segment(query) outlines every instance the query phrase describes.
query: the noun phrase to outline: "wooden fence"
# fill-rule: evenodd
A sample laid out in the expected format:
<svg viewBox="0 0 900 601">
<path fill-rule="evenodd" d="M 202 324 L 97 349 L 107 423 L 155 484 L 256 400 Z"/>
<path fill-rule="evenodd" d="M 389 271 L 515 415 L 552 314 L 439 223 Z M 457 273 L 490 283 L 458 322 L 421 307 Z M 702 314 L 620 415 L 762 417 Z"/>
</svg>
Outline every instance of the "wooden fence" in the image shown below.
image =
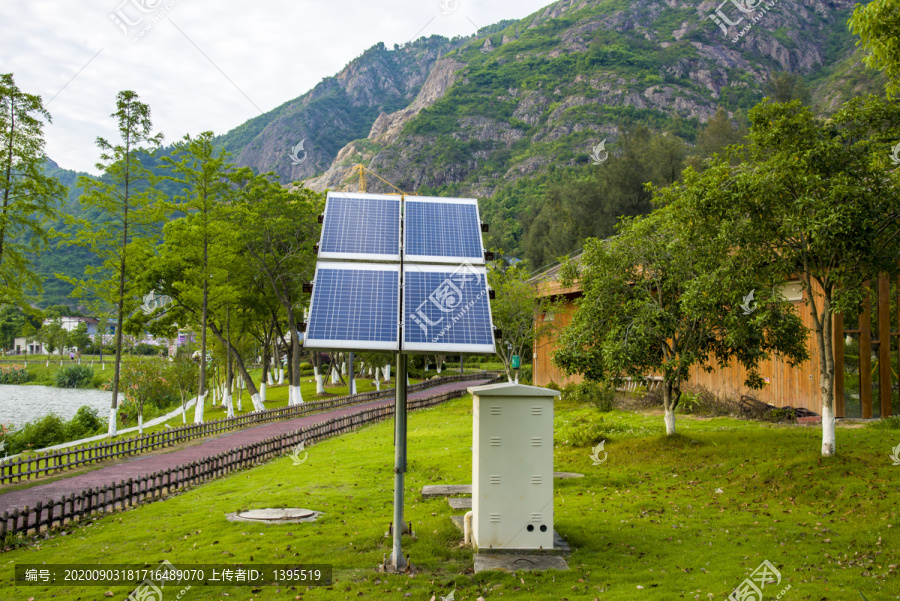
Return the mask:
<svg viewBox="0 0 900 601">
<path fill-rule="evenodd" d="M 0 542 L 8 535 L 26 535 L 61 527 L 67 523 L 84 520 L 93 514 L 105 514 L 151 501 L 242 469 L 254 466 L 273 458 L 284 456 L 286 451 L 293 448 L 302 441 L 307 445 L 394 416 L 394 405 L 386 405 L 331 419 L 315 425 L 230 450 L 220 454 L 134 479 L 82 491 L 78 494 L 64 495 L 55 501 L 51 499 L 45 504 L 39 501 L 33 509 L 26 506 L 22 510 L 4 511 L 0 520 Z M 427 408 L 465 395 L 466 391 L 461 389 L 407 402 L 409 411 Z"/>
<path fill-rule="evenodd" d="M 291 419 L 304 415 L 343 406 L 364 403 L 393 396 L 394 388 L 354 395 L 249 413 L 238 416 L 194 424 L 186 424 L 170 430 L 156 432 L 117 441 L 106 442 L 32 454 L 0 464 L 0 484 L 18 482 L 110 459 L 134 455 L 175 445 L 192 440 L 250 426 Z M 460 374 L 422 382 L 408 386 L 408 392 L 414 392 L 452 382 L 495 377 L 494 373 L 484 372 L 480 374 Z"/>
</svg>

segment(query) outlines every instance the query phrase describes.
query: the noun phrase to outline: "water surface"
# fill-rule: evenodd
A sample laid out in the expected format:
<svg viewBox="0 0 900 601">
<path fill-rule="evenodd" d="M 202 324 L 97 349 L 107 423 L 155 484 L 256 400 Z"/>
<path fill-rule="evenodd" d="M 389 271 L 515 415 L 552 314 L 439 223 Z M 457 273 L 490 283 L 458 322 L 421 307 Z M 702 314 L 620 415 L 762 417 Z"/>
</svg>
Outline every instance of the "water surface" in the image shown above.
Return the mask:
<svg viewBox="0 0 900 601">
<path fill-rule="evenodd" d="M 111 400 L 111 392 L 92 389 L 65 389 L 53 387 L 28 385 L 0 385 L 0 423 L 7 424 L 11 422 L 16 429 L 28 422 L 35 420 L 52 411 L 67 420 L 74 416 L 80 406 L 87 405 L 98 408 L 100 418 L 105 420 Z"/>
</svg>

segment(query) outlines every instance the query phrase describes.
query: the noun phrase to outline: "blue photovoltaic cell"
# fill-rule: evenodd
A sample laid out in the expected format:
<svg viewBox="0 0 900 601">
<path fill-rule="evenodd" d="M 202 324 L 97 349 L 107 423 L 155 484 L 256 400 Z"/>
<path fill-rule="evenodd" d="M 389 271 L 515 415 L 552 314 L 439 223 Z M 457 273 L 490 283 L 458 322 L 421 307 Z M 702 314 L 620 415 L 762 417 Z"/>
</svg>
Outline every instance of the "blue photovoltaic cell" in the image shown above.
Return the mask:
<svg viewBox="0 0 900 601">
<path fill-rule="evenodd" d="M 430 271 L 424 266 L 409 266 L 405 269 L 404 282 L 405 297 L 404 308 L 404 350 L 431 350 L 440 350 L 478 352 L 494 352 L 493 330 L 491 321 L 485 271 L 481 268 L 459 269 L 455 271 Z M 420 345 L 429 345 L 428 349 Z"/>
<path fill-rule="evenodd" d="M 367 269 L 365 264 L 360 264 L 351 269 L 330 268 L 321 264 L 317 268 L 314 285 L 314 291 L 306 333 L 308 346 L 326 348 L 329 341 L 336 343 L 333 348 L 386 349 L 398 349 L 399 266 L 391 270 Z"/>
<path fill-rule="evenodd" d="M 385 258 L 395 258 L 399 260 L 400 246 L 400 198 L 368 198 L 360 195 L 333 193 L 328 195 L 319 251 L 324 258 L 328 258 L 328 253 L 337 253 L 354 256 L 332 258 L 356 258 L 365 259 L 369 255 L 381 255 Z"/>
<path fill-rule="evenodd" d="M 478 217 L 476 204 L 420 201 L 407 198 L 405 205 L 405 214 L 406 256 L 440 259 L 445 258 L 467 259 L 471 262 L 483 263 L 484 259 L 481 235 L 480 221 Z"/>
</svg>

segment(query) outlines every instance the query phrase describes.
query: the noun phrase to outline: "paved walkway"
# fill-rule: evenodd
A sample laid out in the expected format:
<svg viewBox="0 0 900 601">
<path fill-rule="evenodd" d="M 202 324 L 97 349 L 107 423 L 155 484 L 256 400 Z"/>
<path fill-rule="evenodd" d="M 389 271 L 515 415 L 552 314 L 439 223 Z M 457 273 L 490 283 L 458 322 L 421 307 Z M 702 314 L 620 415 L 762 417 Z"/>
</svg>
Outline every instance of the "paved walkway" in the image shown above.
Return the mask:
<svg viewBox="0 0 900 601">
<path fill-rule="evenodd" d="M 117 464 L 43 484 L 39 484 L 23 490 L 0 493 L 0 514 L 17 508 L 21 510 L 24 506 L 35 507 L 39 500 L 45 504 L 50 500 L 58 501 L 63 495 L 78 494 L 83 490 L 108 485 L 132 478 L 136 479 L 178 465 L 182 465 L 224 452 L 233 448 L 258 442 L 283 433 L 291 432 L 335 418 L 380 406 L 394 404 L 393 398 L 358 405 L 354 405 L 285 421 L 268 424 L 223 435 L 186 448 L 154 455 L 146 455 L 124 460 Z M 449 383 L 409 394 L 408 400 L 417 399 L 488 383 L 490 380 L 480 379 L 470 381 Z"/>
</svg>

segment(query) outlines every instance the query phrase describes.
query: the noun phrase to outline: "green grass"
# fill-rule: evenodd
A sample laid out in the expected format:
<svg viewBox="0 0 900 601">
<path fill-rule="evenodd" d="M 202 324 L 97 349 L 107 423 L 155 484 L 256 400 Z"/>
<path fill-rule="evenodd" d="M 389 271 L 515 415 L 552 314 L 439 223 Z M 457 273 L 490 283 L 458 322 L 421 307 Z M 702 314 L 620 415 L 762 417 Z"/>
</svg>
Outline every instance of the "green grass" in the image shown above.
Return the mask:
<svg viewBox="0 0 900 601">
<path fill-rule="evenodd" d="M 588 448 L 556 447 L 555 470 L 582 472 L 585 478 L 555 481 L 555 528 L 573 547 L 568 572 L 467 574 L 473 551 L 459 546 L 461 535 L 450 522 L 451 510 L 445 499 L 423 500 L 420 493 L 423 484 L 471 482 L 471 396 L 431 409 L 410 414 L 406 518 L 413 521 L 418 540 L 404 540 L 404 549 L 418 569 L 414 576 L 377 574 L 373 569 L 391 549 L 383 535 L 392 516 L 392 421 L 388 421 L 308 447 L 308 460 L 296 467 L 287 457 L 204 485 L 160 502 L 93 520 L 91 524 L 0 556 L 4 599 L 102 600 L 107 588 L 13 587 L 10 579 L 14 563 L 158 563 L 166 558 L 174 564 L 251 563 L 332 563 L 336 580 L 330 588 L 263 587 L 259 592 L 237 587 L 193 588 L 182 599 L 282 599 L 352 599 L 356 598 L 427 599 L 456 590 L 455 598 L 570 599 L 723 599 L 765 559 L 773 563 L 783 575 L 778 589 L 766 590 L 766 600 L 791 585 L 784 599 L 858 599 L 857 589 L 873 599 L 900 599 L 900 531 L 895 484 L 898 472 L 887 455 L 900 440 L 894 430 L 839 426 L 837 458 L 821 459 L 818 428 L 762 424 L 726 418 L 702 419 L 678 417 L 679 436 L 664 438 L 661 415 L 606 412 L 608 461 L 592 466 Z M 236 510 L 280 506 L 310 508 L 325 514 L 315 523 L 266 526 L 225 521 L 225 514 Z M 130 590 L 120 586 L 109 589 L 121 600 Z M 572 408 L 559 406 L 559 420 Z"/>
</svg>

